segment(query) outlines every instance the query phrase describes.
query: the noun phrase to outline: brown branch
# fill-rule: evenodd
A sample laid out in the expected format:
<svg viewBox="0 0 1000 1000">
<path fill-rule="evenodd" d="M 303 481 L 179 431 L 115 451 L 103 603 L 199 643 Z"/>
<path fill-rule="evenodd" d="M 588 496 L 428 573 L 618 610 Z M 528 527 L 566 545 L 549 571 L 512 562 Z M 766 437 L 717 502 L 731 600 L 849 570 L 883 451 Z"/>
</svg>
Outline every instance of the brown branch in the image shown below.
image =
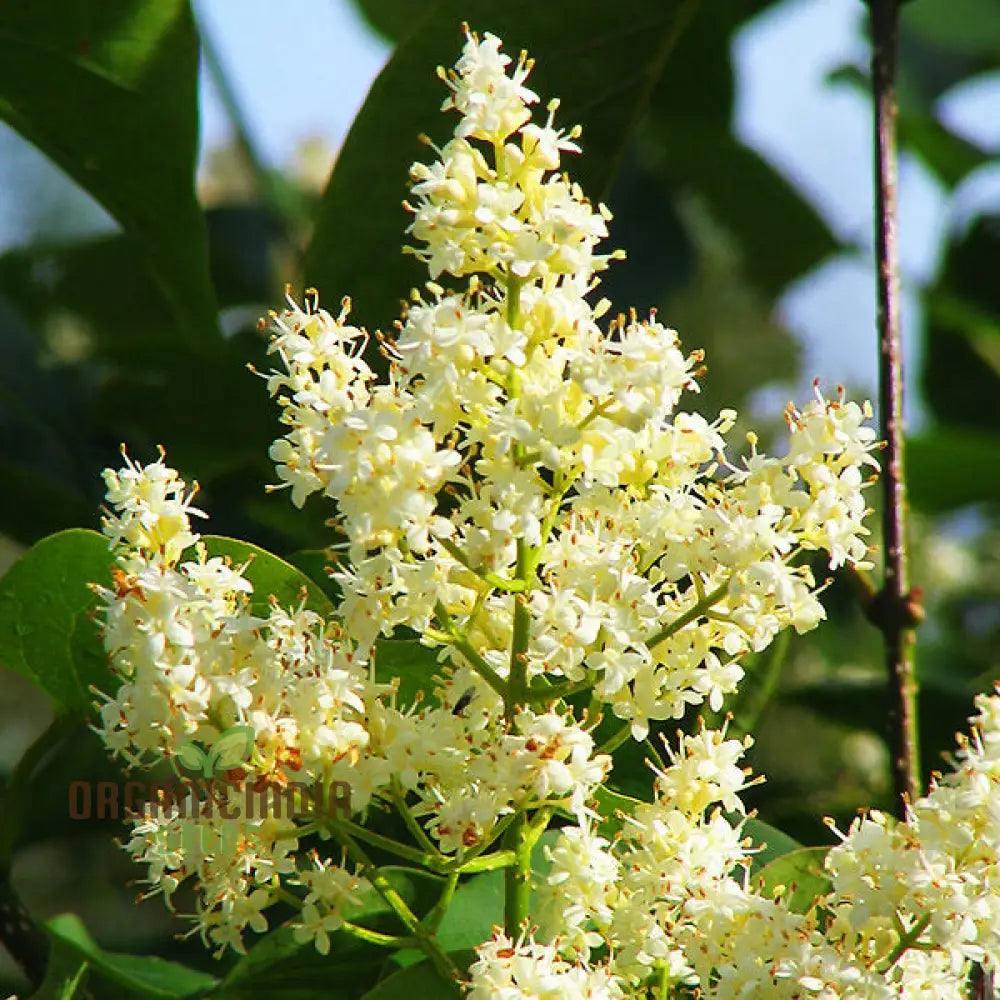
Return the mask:
<svg viewBox="0 0 1000 1000">
<path fill-rule="evenodd" d="M 897 156 L 895 88 L 899 0 L 870 0 L 875 154 L 875 247 L 879 349 L 879 416 L 882 436 L 886 442 L 883 481 L 883 541 L 885 553 L 884 585 L 869 610 L 869 616 L 883 634 L 890 685 L 890 704 L 887 722 L 894 790 L 899 816 L 905 815 L 906 803 L 921 794 L 916 711 L 917 688 L 914 665 L 913 610 L 920 597 L 910 589 L 906 540 L 906 488 L 904 475 L 903 394 L 899 282 L 896 235 Z"/>
</svg>

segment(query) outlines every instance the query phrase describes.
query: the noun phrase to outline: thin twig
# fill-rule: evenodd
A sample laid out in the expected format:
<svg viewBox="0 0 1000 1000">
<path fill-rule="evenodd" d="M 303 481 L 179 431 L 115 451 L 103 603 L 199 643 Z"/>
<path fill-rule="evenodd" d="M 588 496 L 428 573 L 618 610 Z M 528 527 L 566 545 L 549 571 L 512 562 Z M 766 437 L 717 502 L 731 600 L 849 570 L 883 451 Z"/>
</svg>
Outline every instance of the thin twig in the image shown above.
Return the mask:
<svg viewBox="0 0 1000 1000">
<path fill-rule="evenodd" d="M 883 633 L 890 686 L 888 726 L 894 791 L 899 815 L 904 817 L 907 801 L 913 802 L 920 792 L 913 631 L 916 620 L 913 594 L 910 589 L 906 537 L 906 491 L 904 475 L 903 394 L 899 282 L 896 235 L 896 204 L 897 168 L 895 88 L 899 0 L 870 0 L 873 49 L 872 61 L 875 155 L 875 247 L 879 349 L 879 416 L 882 435 L 886 443 L 883 482 L 883 532 L 885 559 L 883 588 L 869 609 L 869 616 Z"/>
</svg>

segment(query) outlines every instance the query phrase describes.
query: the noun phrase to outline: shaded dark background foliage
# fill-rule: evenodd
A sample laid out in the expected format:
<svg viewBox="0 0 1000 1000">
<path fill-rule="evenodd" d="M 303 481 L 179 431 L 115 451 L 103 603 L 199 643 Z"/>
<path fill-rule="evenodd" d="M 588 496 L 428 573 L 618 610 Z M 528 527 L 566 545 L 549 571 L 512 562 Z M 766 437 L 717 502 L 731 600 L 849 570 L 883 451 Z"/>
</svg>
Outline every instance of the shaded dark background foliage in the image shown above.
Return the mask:
<svg viewBox="0 0 1000 1000">
<path fill-rule="evenodd" d="M 601 286 L 617 307 L 659 308 L 664 319 L 712 357 L 739 361 L 712 366 L 696 404 L 706 412 L 746 405 L 760 384 L 792 380 L 798 373 L 797 347 L 774 310 L 787 285 L 845 247 L 783 175 L 734 136 L 733 35 L 771 2 L 580 1 L 568 20 L 560 4 L 441 0 L 415 8 L 403 0 L 356 0 L 365 16 L 397 48 L 353 126 L 321 196 L 272 171 L 252 175 L 251 190 L 203 210 L 194 195 L 199 37 L 185 0 L 33 0 L 0 7 L 0 117 L 34 143 L 114 215 L 122 231 L 97 238 L 38 242 L 0 255 L 0 534 L 13 553 L 62 528 L 96 525 L 103 467 L 116 462 L 120 441 L 145 460 L 161 442 L 182 474 L 198 480 L 213 532 L 247 539 L 309 567 L 330 538 L 322 503 L 308 503 L 304 516 L 261 487 L 273 478 L 266 452 L 278 429 L 276 415 L 245 363 L 270 368 L 253 319 L 280 301 L 285 281 L 319 286 L 328 308 L 349 291 L 360 323 L 388 330 L 408 289 L 422 279 L 412 258 L 395 253 L 407 218 L 400 205 L 408 163 L 425 154 L 418 132 L 441 141 L 447 129 L 433 66 L 454 62 L 462 20 L 500 35 L 510 53 L 526 47 L 538 61 L 531 85 L 542 95 L 561 95 L 560 121 L 584 123 L 585 155 L 569 167 L 592 198 L 606 200 L 614 213 L 612 240 L 629 252 Z M 917 581 L 926 591 L 928 618 L 918 635 L 923 762 L 934 769 L 970 710 L 972 696 L 996 678 L 1000 617 L 1000 215 L 982 215 L 950 237 L 938 275 L 923 293 L 923 387 L 930 420 L 908 443 Z M 861 805 L 891 806 L 883 732 L 886 698 L 878 634 L 865 623 L 846 580 L 837 579 L 825 595 L 830 622 L 814 634 L 782 642 L 750 664 L 748 681 L 731 708 L 733 729 L 756 733 L 752 763 L 769 778 L 752 796 L 762 818 L 807 843 L 828 843 L 824 813 L 845 824 Z M 173 940 L 177 927 L 157 902 L 135 908 L 124 883 L 138 874 L 111 842 L 121 826 L 70 821 L 62 792 L 68 779 L 118 774 L 82 724 L 41 760 L 16 838 L 12 878 L 38 921 L 67 910 L 80 913 L 101 946 L 164 955 L 218 972 L 197 942 Z M 1000 66 L 1000 17 L 992 0 L 917 0 L 902 9 L 900 139 L 950 191 L 991 160 L 988 154 L 950 131 L 934 112 L 942 93 Z M 8 771 L 32 728 L 45 725 L 46 700 L 7 669 L 0 674 Z M 300 958 L 255 979 L 254 997 L 329 997 L 330 965 Z M 638 753 L 614 775 L 620 791 L 636 791 L 649 780 Z M 850 65 L 832 75 L 829 86 L 867 88 L 866 71 Z M 10 963 L 0 967 L 0 994 L 26 987 Z"/>
</svg>

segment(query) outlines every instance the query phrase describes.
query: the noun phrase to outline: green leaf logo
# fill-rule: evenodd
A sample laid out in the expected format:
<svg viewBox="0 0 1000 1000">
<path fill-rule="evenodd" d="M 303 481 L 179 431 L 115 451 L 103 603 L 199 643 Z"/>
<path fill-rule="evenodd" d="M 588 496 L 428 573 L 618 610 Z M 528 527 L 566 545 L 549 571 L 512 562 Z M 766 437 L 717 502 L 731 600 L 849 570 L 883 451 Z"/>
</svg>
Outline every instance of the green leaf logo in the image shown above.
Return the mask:
<svg viewBox="0 0 1000 1000">
<path fill-rule="evenodd" d="M 250 756 L 254 743 L 254 731 L 252 727 L 247 725 L 238 725 L 228 728 L 213 744 L 214 758 L 213 762 L 216 769 L 222 771 L 233 768 L 246 761 Z"/>
<path fill-rule="evenodd" d="M 254 744 L 254 729 L 248 725 L 237 725 L 225 730 L 207 749 L 195 741 L 189 741 L 179 746 L 174 759 L 175 771 L 177 763 L 187 771 L 197 773 L 206 778 L 211 778 L 219 773 L 238 766 L 249 758 Z"/>
<path fill-rule="evenodd" d="M 208 759 L 203 749 L 195 742 L 191 741 L 183 744 L 177 749 L 176 755 L 176 759 L 185 770 L 196 772 L 201 772 Z"/>
</svg>

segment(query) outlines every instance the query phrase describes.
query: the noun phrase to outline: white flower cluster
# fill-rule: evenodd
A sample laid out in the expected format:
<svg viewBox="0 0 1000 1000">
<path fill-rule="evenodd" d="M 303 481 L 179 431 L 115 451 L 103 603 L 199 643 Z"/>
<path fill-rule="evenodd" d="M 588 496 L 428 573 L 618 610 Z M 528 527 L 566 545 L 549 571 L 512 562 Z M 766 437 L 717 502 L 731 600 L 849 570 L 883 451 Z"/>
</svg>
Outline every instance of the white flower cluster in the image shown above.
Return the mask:
<svg viewBox="0 0 1000 1000">
<path fill-rule="evenodd" d="M 963 996 L 973 961 L 995 970 L 1000 960 L 1000 695 L 980 696 L 971 739 L 962 742 L 954 770 L 913 806 L 908 822 L 896 824 L 878 812 L 858 820 L 825 861 L 832 887 L 805 911 L 791 905 L 789 892 L 767 897 L 736 872 L 751 860 L 740 832 L 720 810 L 743 812 L 737 796 L 747 780 L 736 764 L 744 746 L 711 731 L 684 739 L 669 768 L 658 773 L 656 802 L 637 806 L 613 844 L 585 826 L 563 830 L 551 858 L 543 905 L 543 931 L 563 960 L 587 963 L 593 954 L 611 954 L 606 968 L 624 984 L 681 983 L 707 997 L 942 998 Z"/>
<path fill-rule="evenodd" d="M 123 469 L 107 472 L 109 510 L 103 526 L 116 552 L 115 588 L 97 588 L 103 602 L 105 646 L 121 683 L 115 695 L 102 695 L 100 734 L 111 751 L 135 765 L 177 758 L 183 746 L 195 740 L 208 748 L 233 725 L 248 725 L 254 734 L 251 755 L 212 793 L 213 807 L 200 810 L 193 801 L 153 803 L 138 820 L 128 849 L 147 866 L 151 889 L 169 898 L 180 882 L 192 878 L 204 901 L 195 919 L 213 943 L 241 948 L 242 929 L 265 930 L 263 910 L 279 897 L 270 882 L 274 874 L 309 887 L 298 928 L 323 950 L 341 920 L 337 879 L 353 887 L 364 884 L 328 859 L 317 859 L 313 867 L 297 873 L 290 858 L 264 870 L 256 859 L 273 850 L 261 846 L 259 829 L 293 812 L 305 825 L 285 824 L 280 855 L 283 859 L 301 834 L 334 819 L 315 807 L 315 791 L 339 782 L 350 790 L 350 811 L 362 814 L 374 796 L 393 802 L 399 794 L 415 796 L 411 809 L 444 855 L 486 849 L 504 815 L 546 803 L 579 811 L 609 770 L 610 757 L 595 753 L 593 738 L 570 717 L 554 711 L 519 711 L 513 727 L 504 724 L 501 701 L 471 670 L 457 672 L 440 691 L 440 707 L 400 710 L 386 698 L 392 688 L 372 682 L 369 662 L 344 635 L 342 627 L 305 608 L 286 611 L 273 602 L 265 618 L 251 612 L 252 586 L 243 573 L 220 557 L 211 558 L 189 522 L 193 492 L 161 459 L 142 468 L 128 459 Z M 300 789 L 301 802 L 284 800 L 285 788 Z M 474 692 L 461 712 L 454 711 L 465 689 Z"/>
<path fill-rule="evenodd" d="M 497 932 L 492 938 L 477 949 L 478 958 L 469 971 L 471 983 L 467 995 L 470 1000 L 531 1000 L 538 997 L 564 1000 L 619 1000 L 625 996 L 618 979 L 603 966 L 586 967 L 561 958 L 555 948 L 524 937 L 516 942 Z"/>
<path fill-rule="evenodd" d="M 268 378 L 290 430 L 271 451 L 296 503 L 317 491 L 336 501 L 340 526 L 349 541 L 350 564 L 340 571 L 345 629 L 364 651 L 402 624 L 443 642 L 454 666 L 471 664 L 468 647 L 502 681 L 508 677 L 517 605 L 525 601 L 532 621 L 522 658 L 529 683 L 584 683 L 643 739 L 651 721 L 681 717 L 688 706 L 707 700 L 716 711 L 742 678 L 739 657 L 764 648 L 782 628 L 811 629 L 824 615 L 803 552 L 825 550 L 831 566 L 866 563 L 863 487 L 876 443 L 868 406 L 817 396 L 800 411 L 789 407 L 790 450 L 783 460 L 756 453 L 737 465 L 727 461 L 725 436 L 736 416 L 727 410 L 711 421 L 676 408 L 684 389 L 693 389 L 701 354 L 683 355 L 675 334 L 653 318 L 619 317 L 603 332 L 597 322 L 608 305 L 587 299 L 608 259 L 593 253 L 608 212 L 594 209 L 560 171 L 560 154 L 577 148 L 553 123 L 531 125 L 524 58 L 512 68 L 494 36 L 470 37 L 455 71 L 447 74 L 451 106 L 464 116 L 434 164 L 414 166 L 413 232 L 433 275 L 469 279 L 463 293 L 429 285 L 430 300 L 415 299 L 386 351 L 392 362 L 388 383 L 379 386 L 360 353 L 369 336 L 319 308 L 314 293 L 273 318 L 271 348 L 285 367 Z"/>
<path fill-rule="evenodd" d="M 255 740 L 242 783 L 347 782 L 355 816 L 375 800 L 397 807 L 423 853 L 447 873 L 478 859 L 506 832 L 538 836 L 556 806 L 578 817 L 553 851 L 548 943 L 497 935 L 483 946 L 470 973 L 472 997 L 616 997 L 647 978 L 700 984 L 705 996 L 731 996 L 730 982 L 780 980 L 785 995 L 862 996 L 868 982 L 806 919 L 749 891 L 732 870 L 746 862 L 739 795 L 747 776 L 737 764 L 745 746 L 712 729 L 685 739 L 657 780 L 657 800 L 636 810 L 615 845 L 595 832 L 591 802 L 612 764 L 590 735 L 602 711 L 621 719 L 622 737 L 646 738 L 652 721 L 680 717 L 694 704 L 719 710 L 742 678 L 741 656 L 765 648 L 782 628 L 811 629 L 823 616 L 805 554 L 822 550 L 830 566 L 866 564 L 863 488 L 876 444 L 867 406 L 821 396 L 787 412 L 790 451 L 781 459 L 758 453 L 753 435 L 746 459 L 726 458 L 733 411 L 708 419 L 679 408 L 684 390 L 696 391 L 702 355 L 682 353 L 675 332 L 635 313 L 598 325 L 609 306 L 588 299 L 613 254 L 596 253 L 608 219 L 561 170 L 561 154 L 577 151 L 578 130 L 556 130 L 553 101 L 545 124 L 532 123 L 525 56 L 512 66 L 495 37 L 470 35 L 455 70 L 444 75 L 460 123 L 434 163 L 412 167 L 412 233 L 433 280 L 381 346 L 391 368 L 382 383 L 363 356 L 368 334 L 319 308 L 315 292 L 271 318 L 271 350 L 282 366 L 267 377 L 287 431 L 271 448 L 280 479 L 297 505 L 316 492 L 332 500 L 348 552 L 336 575 L 344 596 L 334 623 L 302 607 L 253 615 L 246 569 L 209 556 L 190 527 L 191 493 L 162 461 L 106 473 L 111 511 L 104 524 L 118 559 L 114 588 L 103 590 L 106 646 L 123 685 L 102 707 L 102 730 L 110 748 L 130 760 L 173 757 L 191 739 L 208 744 L 234 724 L 251 726 Z M 267 926 L 261 911 L 277 897 L 300 904 L 297 934 L 325 952 L 359 880 L 329 857 L 298 867 L 289 856 L 299 838 L 318 831 L 355 850 L 364 828 L 315 816 L 269 835 L 271 816 L 244 828 L 233 857 L 191 855 L 182 842 L 193 818 L 164 812 L 141 819 L 131 846 L 165 895 L 190 875 L 203 893 L 202 929 L 218 944 L 242 947 L 241 931 Z M 401 707 L 391 690 L 373 681 L 378 639 L 404 626 L 438 649 L 444 673 L 434 700 Z M 592 705 L 581 723 L 568 696 L 589 693 Z"/>
<path fill-rule="evenodd" d="M 246 567 L 235 567 L 221 557 L 209 558 L 190 524 L 191 498 L 176 472 L 164 465 L 161 459 L 142 468 L 129 460 L 123 470 L 105 472 L 110 509 L 103 526 L 116 550 L 114 589 L 102 588 L 105 645 L 121 684 L 114 696 L 104 696 L 101 730 L 110 749 L 132 763 L 174 757 L 180 745 L 194 739 L 208 745 L 234 724 L 251 725 L 256 735 L 251 766 L 259 773 L 318 779 L 331 760 L 358 756 L 369 740 L 363 721 L 365 703 L 380 693 L 339 627 L 302 608 L 290 611 L 273 605 L 265 618 L 250 614 L 251 585 L 244 575 Z"/>
<path fill-rule="evenodd" d="M 967 976 L 970 961 L 998 968 L 1000 957 L 1000 695 L 977 697 L 977 714 L 972 720 L 971 738 L 961 738 L 952 773 L 933 782 L 930 791 L 911 805 L 906 823 L 896 823 L 877 811 L 855 820 L 842 843 L 829 852 L 826 863 L 834 886 L 827 905 L 838 915 L 832 930 L 854 949 L 884 962 L 904 947 L 936 955 L 937 981 L 957 991 Z"/>
</svg>

